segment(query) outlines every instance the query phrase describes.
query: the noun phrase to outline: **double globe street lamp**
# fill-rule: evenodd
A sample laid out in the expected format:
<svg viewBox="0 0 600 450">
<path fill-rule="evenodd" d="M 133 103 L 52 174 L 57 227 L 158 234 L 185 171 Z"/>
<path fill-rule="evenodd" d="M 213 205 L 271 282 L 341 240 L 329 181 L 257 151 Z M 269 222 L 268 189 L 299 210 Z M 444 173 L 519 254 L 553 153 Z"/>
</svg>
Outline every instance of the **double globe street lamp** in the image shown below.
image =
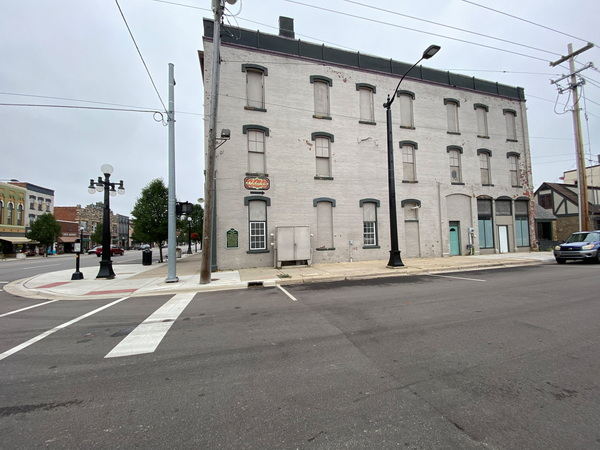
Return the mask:
<svg viewBox="0 0 600 450">
<path fill-rule="evenodd" d="M 88 187 L 88 191 L 91 195 L 96 192 L 104 192 L 103 220 L 102 247 L 102 257 L 100 263 L 100 268 L 96 278 L 102 278 L 111 279 L 115 277 L 112 265 L 111 254 L 110 211 L 110 196 L 123 195 L 125 191 L 122 179 L 119 183 L 114 183 L 110 182 L 110 177 L 113 171 L 113 167 L 109 164 L 103 164 L 100 171 L 104 174 L 104 178 L 98 177 L 97 182 L 90 178 L 90 183 Z"/>
<path fill-rule="evenodd" d="M 392 130 L 392 119 L 391 106 L 395 98 L 401 83 L 409 72 L 424 59 L 428 59 L 432 57 L 439 51 L 441 47 L 436 45 L 431 45 L 423 52 L 422 57 L 405 72 L 398 83 L 394 92 L 391 97 L 388 94 L 387 101 L 383 105 L 386 110 L 387 134 L 387 150 L 388 172 L 389 213 L 391 240 L 391 247 L 389 260 L 387 266 L 391 268 L 404 266 L 400 254 L 398 243 L 397 217 L 396 208 L 395 180 L 394 169 L 393 141 Z"/>
</svg>

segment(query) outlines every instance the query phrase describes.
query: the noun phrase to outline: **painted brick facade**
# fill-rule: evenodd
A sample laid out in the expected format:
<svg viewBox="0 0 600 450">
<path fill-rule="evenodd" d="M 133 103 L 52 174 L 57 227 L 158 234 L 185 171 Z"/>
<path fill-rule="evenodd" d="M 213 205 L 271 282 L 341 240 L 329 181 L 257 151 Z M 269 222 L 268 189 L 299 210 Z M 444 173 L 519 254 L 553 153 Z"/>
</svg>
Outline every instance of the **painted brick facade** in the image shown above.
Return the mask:
<svg viewBox="0 0 600 450">
<path fill-rule="evenodd" d="M 216 152 L 216 262 L 219 269 L 274 265 L 276 226 L 308 225 L 314 235 L 317 229 L 317 213 L 313 200 L 324 197 L 333 199 L 333 250 L 317 251 L 313 236 L 312 261 L 317 263 L 356 260 L 387 259 L 389 250 L 386 119 L 382 105 L 397 83 L 399 77 L 370 70 L 331 64 L 287 54 L 226 43 L 222 45 L 219 106 L 217 130 L 231 129 L 231 139 Z M 393 134 L 399 239 L 403 257 L 450 255 L 449 222 L 459 222 L 459 254 L 469 254 L 467 244 L 473 239 L 473 253 L 479 254 L 477 197 L 529 200 L 531 193 L 531 172 L 525 104 L 522 100 L 406 77 L 400 88 L 414 93 L 414 129 L 400 128 L 400 101 L 393 104 Z M 243 186 L 248 172 L 248 136 L 243 128 L 249 124 L 268 128 L 265 138 L 265 170 L 270 181 L 270 188 L 257 195 L 269 198 L 267 210 L 267 252 L 249 253 L 248 210 L 243 199 L 254 194 Z M 246 75 L 243 64 L 257 64 L 269 70 L 264 77 L 264 109 L 246 109 Z M 331 134 L 331 179 L 315 179 L 315 141 L 312 136 L 317 131 Z M 377 246 L 363 248 L 363 212 L 360 199 L 377 199 Z M 311 75 L 329 78 L 330 119 L 314 118 L 314 93 Z M 360 123 L 357 83 L 374 86 L 374 124 Z M 400 141 L 412 141 L 418 145 L 415 150 L 416 182 L 404 183 Z M 508 251 L 517 250 L 514 206 L 510 217 L 494 217 L 495 248 L 484 249 L 481 253 L 499 252 L 498 224 L 508 226 Z M 201 59 L 205 92 L 205 115 L 210 114 L 211 38 L 205 36 Z M 461 149 L 462 183 L 451 184 L 448 148 L 453 146 Z M 458 99 L 459 134 L 449 134 L 445 98 Z M 478 149 L 490 149 L 491 186 L 482 186 Z M 488 138 L 478 137 L 475 103 L 487 106 Z M 519 187 L 511 186 L 508 154 L 518 154 L 520 172 Z M 507 141 L 505 109 L 516 112 L 516 141 Z M 231 229 L 239 231 L 238 248 L 226 248 L 226 232 Z M 532 224 L 528 229 L 533 243 L 535 230 Z"/>
</svg>

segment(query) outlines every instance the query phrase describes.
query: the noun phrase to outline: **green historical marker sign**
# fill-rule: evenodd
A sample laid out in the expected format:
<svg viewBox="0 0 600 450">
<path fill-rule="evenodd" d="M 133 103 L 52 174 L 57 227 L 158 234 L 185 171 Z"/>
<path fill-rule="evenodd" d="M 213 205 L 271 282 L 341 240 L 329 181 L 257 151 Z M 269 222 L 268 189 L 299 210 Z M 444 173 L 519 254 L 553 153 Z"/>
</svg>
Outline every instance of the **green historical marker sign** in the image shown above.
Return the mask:
<svg viewBox="0 0 600 450">
<path fill-rule="evenodd" d="M 237 248 L 238 246 L 238 231 L 232 228 L 226 232 L 226 244 L 227 248 Z"/>
</svg>

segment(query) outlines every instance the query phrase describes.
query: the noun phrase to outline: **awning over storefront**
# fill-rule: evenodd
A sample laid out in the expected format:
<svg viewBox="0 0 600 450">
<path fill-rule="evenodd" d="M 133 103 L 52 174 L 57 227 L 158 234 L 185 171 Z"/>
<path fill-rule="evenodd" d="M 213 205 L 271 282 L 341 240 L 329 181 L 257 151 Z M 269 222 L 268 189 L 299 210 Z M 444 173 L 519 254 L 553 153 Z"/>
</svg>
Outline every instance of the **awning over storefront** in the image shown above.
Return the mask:
<svg viewBox="0 0 600 450">
<path fill-rule="evenodd" d="M 61 243 L 75 243 L 79 238 L 75 236 L 67 236 L 65 237 L 58 237 L 58 242 Z"/>
<path fill-rule="evenodd" d="M 2 240 L 10 242 L 14 244 L 25 244 L 29 243 L 34 244 L 40 243 L 39 242 L 29 239 L 25 237 L 4 236 L 3 236 L 0 236 L 0 240 Z"/>
</svg>

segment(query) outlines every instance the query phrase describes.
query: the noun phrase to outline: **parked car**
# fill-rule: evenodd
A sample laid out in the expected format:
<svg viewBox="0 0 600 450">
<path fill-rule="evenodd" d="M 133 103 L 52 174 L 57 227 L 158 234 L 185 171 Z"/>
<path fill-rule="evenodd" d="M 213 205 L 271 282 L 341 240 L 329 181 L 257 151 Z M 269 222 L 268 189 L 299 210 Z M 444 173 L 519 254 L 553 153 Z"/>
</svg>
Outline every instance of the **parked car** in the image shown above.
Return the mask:
<svg viewBox="0 0 600 450">
<path fill-rule="evenodd" d="M 111 252 L 111 256 L 119 255 L 123 255 L 124 253 L 124 249 L 120 247 L 113 245 L 111 245 L 110 252 Z M 102 254 L 102 247 L 100 246 L 96 248 L 96 254 L 99 258 Z"/>
<path fill-rule="evenodd" d="M 557 245 L 554 249 L 554 255 L 557 263 L 562 264 L 569 260 L 589 260 L 600 263 L 600 229 L 593 231 L 574 232 L 564 243 Z"/>
<path fill-rule="evenodd" d="M 97 247 L 90 248 L 87 252 L 87 254 L 95 254 L 97 253 L 97 249 L 100 249 L 100 253 L 102 248 L 101 246 L 95 246 Z"/>
</svg>

